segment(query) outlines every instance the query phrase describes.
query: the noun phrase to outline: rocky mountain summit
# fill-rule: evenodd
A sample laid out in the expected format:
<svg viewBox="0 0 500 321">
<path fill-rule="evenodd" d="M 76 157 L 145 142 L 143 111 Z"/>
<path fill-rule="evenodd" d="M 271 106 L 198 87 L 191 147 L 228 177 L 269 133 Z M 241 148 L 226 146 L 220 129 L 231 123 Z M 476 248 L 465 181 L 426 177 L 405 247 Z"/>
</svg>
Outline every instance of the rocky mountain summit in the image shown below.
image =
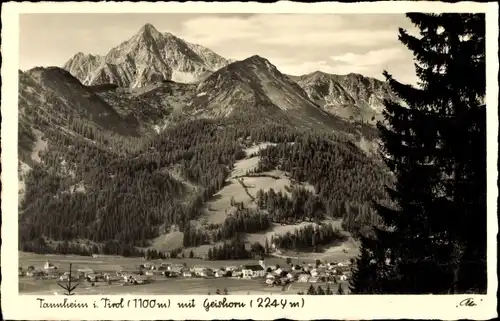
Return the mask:
<svg viewBox="0 0 500 321">
<path fill-rule="evenodd" d="M 277 120 L 302 127 L 309 127 L 322 126 L 329 127 L 335 121 L 333 117 L 324 111 L 308 98 L 307 94 L 299 85 L 283 74 L 268 60 L 255 54 L 244 60 L 232 63 L 218 70 L 198 85 L 197 94 L 193 101 L 191 107 L 196 115 L 207 118 L 216 118 L 236 115 L 248 117 L 256 117 Z"/>
<path fill-rule="evenodd" d="M 320 106 L 329 113 L 348 119 L 366 122 L 373 122 L 381 118 L 385 99 L 392 100 L 398 99 L 392 92 L 387 84 L 379 80 L 354 73 L 343 75 L 335 75 L 317 71 L 312 73 L 301 76 L 289 76 L 295 81 L 304 89 L 310 99 Z"/>
<path fill-rule="evenodd" d="M 169 80 L 184 83 L 193 83 L 198 82 L 220 68 L 226 66 L 229 61 L 212 51 L 196 44 L 189 43 L 167 32 L 162 33 L 150 24 L 146 24 L 131 38 L 112 49 L 104 56 L 78 53 L 65 63 L 63 68 L 67 70 L 85 85 L 97 85 L 109 83 L 115 84 L 121 87 L 138 88 L 158 81 Z"/>
</svg>

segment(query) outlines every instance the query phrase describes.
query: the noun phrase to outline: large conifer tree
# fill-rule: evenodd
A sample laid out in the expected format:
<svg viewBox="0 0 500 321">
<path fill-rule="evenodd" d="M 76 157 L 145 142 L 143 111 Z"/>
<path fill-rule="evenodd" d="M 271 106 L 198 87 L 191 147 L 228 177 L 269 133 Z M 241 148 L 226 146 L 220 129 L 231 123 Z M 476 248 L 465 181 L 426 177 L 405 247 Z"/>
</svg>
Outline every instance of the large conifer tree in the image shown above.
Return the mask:
<svg viewBox="0 0 500 321">
<path fill-rule="evenodd" d="M 406 30 L 399 29 L 399 40 L 413 52 L 416 62 L 415 66 L 419 82 L 418 87 L 402 84 L 385 72 L 387 80 L 396 94 L 402 99 L 403 103 L 386 102 L 385 122 L 379 124 L 382 142 L 382 155 L 389 169 L 394 175 L 394 184 L 386 188 L 393 206 L 375 204 L 375 208 L 385 223 L 383 227 L 376 227 L 375 240 L 364 239 L 351 284 L 352 293 L 457 293 L 469 291 L 482 292 L 486 290 L 486 164 L 485 107 L 483 103 L 485 92 L 485 53 L 484 38 L 485 32 L 484 15 L 470 14 L 429 14 L 411 13 L 406 15 L 420 31 L 420 37 L 411 36 Z"/>
</svg>

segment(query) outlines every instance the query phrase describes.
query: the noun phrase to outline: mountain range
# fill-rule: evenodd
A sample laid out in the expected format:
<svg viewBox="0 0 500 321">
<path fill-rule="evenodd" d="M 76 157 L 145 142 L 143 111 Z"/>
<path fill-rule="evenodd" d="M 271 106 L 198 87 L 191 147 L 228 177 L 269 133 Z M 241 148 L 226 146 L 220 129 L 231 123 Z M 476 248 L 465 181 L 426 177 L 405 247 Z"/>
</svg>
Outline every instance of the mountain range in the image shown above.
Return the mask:
<svg viewBox="0 0 500 321">
<path fill-rule="evenodd" d="M 267 156 L 269 161 L 258 166 L 274 170 L 282 166 L 289 168 L 279 182 L 308 179 L 320 190 L 335 190 L 330 193 L 319 193 L 324 208 L 330 208 L 332 212 L 354 206 L 363 218 L 350 220 L 350 229 L 369 219 L 370 213 L 366 208 L 370 193 L 378 195 L 382 174 L 373 155 L 378 133 L 372 123 L 382 117 L 384 99 L 397 99 L 383 82 L 356 74 L 340 76 L 317 72 L 301 76 L 285 75 L 266 58 L 256 55 L 237 61 L 225 58 L 202 46 L 189 43 L 169 33 L 159 31 L 147 23 L 132 37 L 102 56 L 78 53 L 61 67 L 39 67 L 19 72 L 19 140 L 18 144 L 21 242 L 24 249 L 38 251 L 46 246 L 35 235 L 43 235 L 48 239 L 90 239 L 98 243 L 114 240 L 141 246 L 174 226 L 189 230 L 189 220 L 198 220 L 207 201 L 231 182 L 230 172 L 238 161 L 257 162 L 246 150 L 264 142 L 278 143 L 283 150 Z M 264 179 L 277 179 L 274 174 Z M 288 151 L 291 142 L 298 142 Z M 309 205 L 318 201 L 311 198 Z"/>
<path fill-rule="evenodd" d="M 234 100 L 242 99 L 251 104 L 266 104 L 270 102 L 282 110 L 300 109 L 304 105 L 316 105 L 325 112 L 345 119 L 372 123 L 381 117 L 384 99 L 397 99 L 391 92 L 387 84 L 376 79 L 352 73 L 347 75 L 333 75 L 318 71 L 306 75 L 298 76 L 284 75 L 266 59 L 256 55 L 239 62 L 224 58 L 211 50 L 196 44 L 189 43 L 167 32 L 161 33 L 150 24 L 146 24 L 132 37 L 111 50 L 104 56 L 78 53 L 62 66 L 85 85 L 115 84 L 120 87 L 134 89 L 148 86 L 152 84 L 168 80 L 179 83 L 198 84 L 199 98 L 216 85 L 220 88 L 228 85 L 232 88 L 216 94 L 218 98 L 210 97 L 195 100 L 208 107 L 201 115 L 217 116 L 230 114 L 230 109 L 234 108 Z M 219 95 L 225 96 L 223 101 L 218 102 Z M 293 109 L 290 104 L 298 104 Z"/>
</svg>

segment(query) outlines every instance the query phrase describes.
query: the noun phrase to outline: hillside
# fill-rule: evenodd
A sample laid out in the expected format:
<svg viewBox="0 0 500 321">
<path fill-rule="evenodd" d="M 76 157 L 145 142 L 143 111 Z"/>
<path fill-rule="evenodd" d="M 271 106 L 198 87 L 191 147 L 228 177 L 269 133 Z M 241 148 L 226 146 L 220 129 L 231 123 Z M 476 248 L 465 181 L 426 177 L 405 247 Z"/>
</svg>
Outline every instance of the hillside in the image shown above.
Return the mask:
<svg viewBox="0 0 500 321">
<path fill-rule="evenodd" d="M 307 94 L 309 98 L 330 114 L 339 116 L 346 119 L 372 123 L 382 119 L 382 114 L 385 99 L 398 101 L 397 97 L 393 94 L 387 84 L 376 79 L 352 73 L 347 75 L 335 75 L 317 71 L 312 73 L 301 76 L 288 76 L 298 84 Z"/>
<path fill-rule="evenodd" d="M 198 45 L 189 43 L 169 33 L 161 33 L 150 24 L 146 24 L 133 37 L 113 48 L 105 56 L 78 53 L 66 62 L 63 67 L 86 85 L 97 85 L 111 83 L 123 87 L 142 87 L 158 81 L 169 80 L 184 83 L 190 83 L 197 82 L 205 78 L 213 72 L 229 63 L 226 59 L 208 49 Z"/>
<path fill-rule="evenodd" d="M 20 73 L 19 109 L 21 114 L 34 115 L 41 115 L 46 118 L 42 121 L 48 123 L 57 122 L 61 122 L 65 119 L 76 118 L 90 122 L 103 129 L 109 130 L 125 136 L 136 135 L 139 123 L 133 118 L 129 118 L 125 121 L 115 110 L 91 90 L 83 85 L 66 71 L 60 68 L 54 67 L 46 68 L 34 68 L 23 73 Z M 37 110 L 42 109 L 42 114 Z"/>
<path fill-rule="evenodd" d="M 60 135 L 92 139 L 93 134 L 98 131 L 112 135 L 117 135 L 123 137 L 137 137 L 141 131 L 141 127 L 137 119 L 132 115 L 121 115 L 111 106 L 97 95 L 89 88 L 83 85 L 66 71 L 56 67 L 36 68 L 23 72 L 19 71 L 18 113 L 19 117 L 19 157 L 21 161 L 29 164 L 33 162 L 31 154 L 33 147 L 43 134 L 48 135 Z"/>
<path fill-rule="evenodd" d="M 244 159 L 243 147 L 253 141 L 268 141 L 277 143 L 297 140 L 298 148 L 307 148 L 314 136 L 305 140 L 298 140 L 303 134 L 289 127 L 284 127 L 243 123 L 229 120 L 221 121 L 198 120 L 183 122 L 166 128 L 162 135 L 145 142 L 140 149 L 120 156 L 111 150 L 106 150 L 90 142 L 53 138 L 41 158 L 42 162 L 32 169 L 25 180 L 26 192 L 21 207 L 20 238 L 22 250 L 50 251 L 47 243 L 37 236 L 44 235 L 47 239 L 57 241 L 88 240 L 89 244 L 102 244 L 101 251 L 117 254 L 133 253 L 132 248 L 150 246 L 155 238 L 169 233 L 174 225 L 183 233 L 183 246 L 209 244 L 217 239 L 201 237 L 197 243 L 191 243 L 185 233 L 192 230 L 192 222 L 204 222 L 206 203 L 219 191 L 224 189 L 231 170 L 240 159 Z M 335 153 L 337 161 L 330 164 L 335 171 L 319 164 L 304 168 L 320 172 L 306 174 L 312 177 L 332 177 L 330 182 L 342 184 L 330 186 L 342 194 L 323 194 L 322 206 L 330 206 L 327 200 L 333 198 L 351 204 L 368 204 L 361 196 L 371 194 L 367 186 L 381 187 L 377 166 L 355 147 L 344 149 L 341 144 Z M 266 230 L 266 224 L 252 230 L 242 229 L 248 222 L 240 227 L 234 226 L 226 233 L 224 239 L 229 240 L 237 232 Z M 231 224 L 225 219 L 220 227 L 208 225 L 203 229 L 211 234 L 227 229 L 226 224 Z M 255 214 L 244 206 L 238 208 L 243 213 L 235 215 L 252 220 Z M 329 207 L 329 212 L 324 214 L 342 217 L 344 212 Z M 313 139 L 326 142 L 332 139 L 322 135 Z M 291 178 L 299 179 L 302 174 L 291 171 Z M 334 174 L 344 178 L 343 183 L 330 175 Z M 303 162 L 293 162 L 289 165 L 304 166 Z M 255 184 L 255 193 L 264 186 Z M 320 157 L 316 161 L 325 162 L 327 158 Z M 170 170 L 174 167 L 178 168 L 175 174 Z M 374 173 L 367 175 L 363 168 Z M 314 178 L 313 184 L 321 183 Z M 332 205 L 339 209 L 344 206 Z"/>
<path fill-rule="evenodd" d="M 138 88 L 133 89 L 108 86 L 104 85 L 89 86 L 97 95 L 111 106 L 122 115 L 132 115 L 138 119 L 140 123 L 158 133 L 171 123 L 182 117 L 183 108 L 192 101 L 196 91 L 196 85 L 179 83 L 168 81 L 162 81 Z"/>
</svg>

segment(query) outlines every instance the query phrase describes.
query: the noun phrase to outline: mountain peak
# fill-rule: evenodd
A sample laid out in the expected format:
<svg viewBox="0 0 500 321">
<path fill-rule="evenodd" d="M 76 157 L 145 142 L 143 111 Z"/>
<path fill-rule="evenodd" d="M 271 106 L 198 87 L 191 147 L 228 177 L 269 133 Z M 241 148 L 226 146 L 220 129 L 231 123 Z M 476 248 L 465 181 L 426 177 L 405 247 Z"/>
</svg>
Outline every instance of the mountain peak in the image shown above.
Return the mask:
<svg viewBox="0 0 500 321">
<path fill-rule="evenodd" d="M 315 71 L 310 73 L 303 76 L 301 77 L 311 77 L 315 79 L 320 79 L 329 78 L 333 75 L 322 71 L 318 70 Z"/>
<path fill-rule="evenodd" d="M 148 23 L 147 23 L 139 30 L 142 31 L 151 31 L 155 32 L 154 31 L 158 32 L 158 31 L 152 24 Z"/>
<path fill-rule="evenodd" d="M 346 75 L 347 77 L 356 78 L 368 78 L 358 73 L 351 73 L 353 72 L 350 73 Z"/>
<path fill-rule="evenodd" d="M 317 70 L 311 73 L 309 74 L 312 75 L 328 75 L 327 73 L 319 70 Z"/>
<path fill-rule="evenodd" d="M 147 23 L 138 31 L 137 36 L 146 38 L 152 38 L 156 40 L 157 39 L 163 35 L 152 25 L 153 24 Z"/>
<path fill-rule="evenodd" d="M 162 80 L 172 80 L 178 82 L 188 83 L 199 82 L 213 72 L 228 64 L 227 60 L 210 50 L 201 46 L 189 43 L 168 32 L 160 32 L 150 23 L 145 23 L 139 31 L 130 38 L 112 49 L 102 56 L 82 55 L 73 57 L 63 66 L 73 75 L 86 85 L 96 85 L 112 83 L 122 87 L 141 87 Z"/>
<path fill-rule="evenodd" d="M 263 62 L 267 62 L 269 61 L 265 58 L 258 55 L 254 55 L 252 56 L 247 58 L 243 61 Z"/>
<path fill-rule="evenodd" d="M 269 60 L 265 58 L 258 55 L 254 55 L 252 56 L 247 58 L 241 61 L 235 63 L 238 63 L 236 64 L 248 65 L 252 65 L 261 68 L 265 68 L 269 70 L 275 70 L 276 68 Z"/>
</svg>

